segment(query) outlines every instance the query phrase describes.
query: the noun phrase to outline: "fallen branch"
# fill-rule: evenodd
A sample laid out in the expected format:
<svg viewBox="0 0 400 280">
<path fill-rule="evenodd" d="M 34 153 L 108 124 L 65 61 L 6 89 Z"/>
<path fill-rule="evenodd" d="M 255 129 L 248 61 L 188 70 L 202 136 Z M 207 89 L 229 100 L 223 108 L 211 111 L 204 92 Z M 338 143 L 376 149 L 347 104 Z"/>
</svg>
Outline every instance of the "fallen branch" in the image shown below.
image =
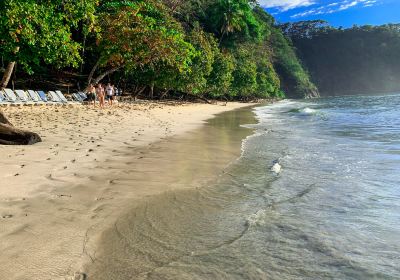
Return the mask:
<svg viewBox="0 0 400 280">
<path fill-rule="evenodd" d="M 4 115 L 1 111 L 0 114 L 0 145 L 31 145 L 42 141 L 39 135 L 35 133 L 18 129 L 13 126 Z"/>
</svg>

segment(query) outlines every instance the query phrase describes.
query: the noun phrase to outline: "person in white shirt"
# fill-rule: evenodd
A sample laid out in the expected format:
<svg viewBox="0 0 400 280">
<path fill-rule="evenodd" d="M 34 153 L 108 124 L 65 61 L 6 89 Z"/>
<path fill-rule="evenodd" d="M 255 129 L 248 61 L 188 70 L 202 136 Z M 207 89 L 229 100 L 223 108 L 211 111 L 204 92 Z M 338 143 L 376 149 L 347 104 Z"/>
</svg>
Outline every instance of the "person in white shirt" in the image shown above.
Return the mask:
<svg viewBox="0 0 400 280">
<path fill-rule="evenodd" d="M 107 98 L 110 105 L 111 106 L 113 105 L 114 91 L 114 87 L 109 83 L 108 82 L 106 89 Z"/>
</svg>

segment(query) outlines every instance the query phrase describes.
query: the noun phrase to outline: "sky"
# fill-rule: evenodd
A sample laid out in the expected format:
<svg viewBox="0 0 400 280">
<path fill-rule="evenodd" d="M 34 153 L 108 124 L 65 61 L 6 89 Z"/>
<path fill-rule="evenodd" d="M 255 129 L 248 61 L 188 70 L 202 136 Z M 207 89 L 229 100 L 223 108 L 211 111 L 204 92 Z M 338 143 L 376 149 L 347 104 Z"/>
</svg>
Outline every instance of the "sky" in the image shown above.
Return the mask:
<svg viewBox="0 0 400 280">
<path fill-rule="evenodd" d="M 281 23 L 286 22 L 320 19 L 328 21 L 331 25 L 336 26 L 350 27 L 354 25 L 364 25 L 368 24 L 373 25 L 379 25 L 389 23 L 400 23 L 400 0 L 259 0 L 259 3 Z"/>
</svg>

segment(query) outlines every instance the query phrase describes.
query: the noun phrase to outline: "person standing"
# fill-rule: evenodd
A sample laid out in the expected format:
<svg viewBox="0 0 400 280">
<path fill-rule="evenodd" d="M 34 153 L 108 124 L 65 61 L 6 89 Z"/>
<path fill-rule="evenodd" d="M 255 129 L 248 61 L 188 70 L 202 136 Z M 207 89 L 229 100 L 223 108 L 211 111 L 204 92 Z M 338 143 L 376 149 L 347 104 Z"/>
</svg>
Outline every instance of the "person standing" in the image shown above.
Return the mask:
<svg viewBox="0 0 400 280">
<path fill-rule="evenodd" d="M 87 93 L 87 101 L 91 102 L 92 101 L 93 101 L 93 105 L 95 108 L 96 102 L 96 89 L 93 84 L 91 84 L 88 86 Z"/>
<path fill-rule="evenodd" d="M 105 91 L 103 86 L 99 83 L 96 88 L 96 94 L 99 100 L 99 102 L 100 108 L 104 108 L 105 100 Z"/>
<path fill-rule="evenodd" d="M 108 101 L 110 106 L 114 105 L 113 104 L 114 92 L 114 87 L 109 83 L 108 83 L 106 88 L 107 98 Z"/>
</svg>

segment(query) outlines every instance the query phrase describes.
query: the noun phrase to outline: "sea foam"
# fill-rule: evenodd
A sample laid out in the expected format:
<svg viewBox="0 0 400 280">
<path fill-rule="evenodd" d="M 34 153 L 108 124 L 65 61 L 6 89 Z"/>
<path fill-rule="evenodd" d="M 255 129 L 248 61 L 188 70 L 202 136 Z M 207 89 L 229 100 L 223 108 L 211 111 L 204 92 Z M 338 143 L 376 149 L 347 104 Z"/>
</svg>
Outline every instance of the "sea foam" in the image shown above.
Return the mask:
<svg viewBox="0 0 400 280">
<path fill-rule="evenodd" d="M 267 215 L 266 210 L 260 210 L 255 213 L 250 215 L 247 219 L 247 223 L 249 226 L 264 225 L 266 221 L 266 217 Z"/>
</svg>

